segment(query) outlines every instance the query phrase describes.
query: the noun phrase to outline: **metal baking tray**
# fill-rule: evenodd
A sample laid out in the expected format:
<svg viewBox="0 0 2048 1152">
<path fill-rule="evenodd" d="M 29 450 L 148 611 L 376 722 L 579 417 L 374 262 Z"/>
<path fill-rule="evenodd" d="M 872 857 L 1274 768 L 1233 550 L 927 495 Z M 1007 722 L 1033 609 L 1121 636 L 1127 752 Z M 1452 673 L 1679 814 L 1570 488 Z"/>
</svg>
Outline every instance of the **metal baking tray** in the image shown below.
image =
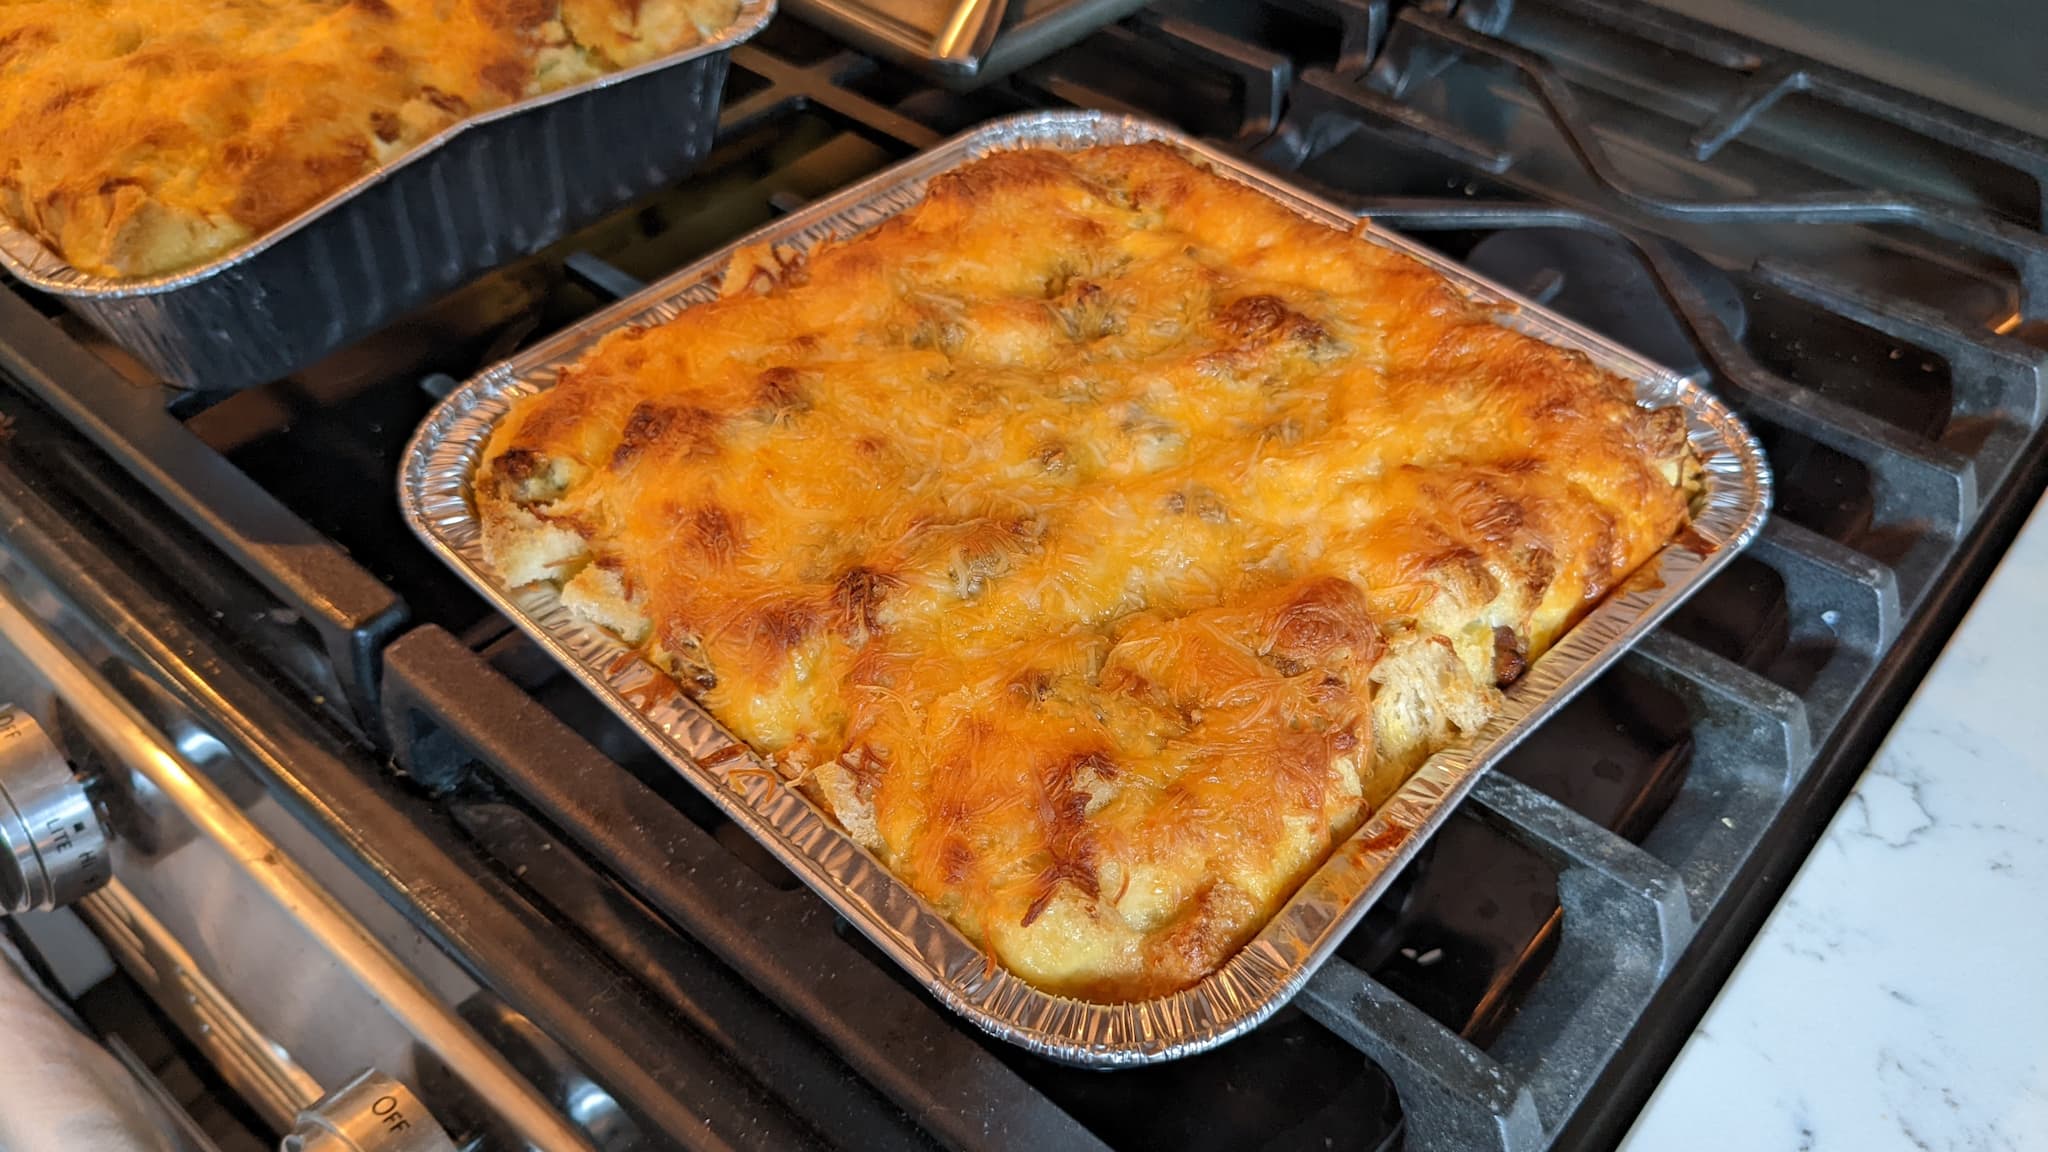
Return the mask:
<svg viewBox="0 0 2048 1152">
<path fill-rule="evenodd" d="M 163 378 L 187 389 L 224 392 L 272 380 L 315 361 L 496 265 L 537 250 L 623 203 L 687 174 L 711 149 L 731 49 L 766 26 L 776 0 L 743 0 L 733 23 L 705 42 L 636 67 L 470 117 L 324 198 L 279 227 L 201 265 L 154 277 L 107 278 L 72 267 L 29 232 L 0 217 L 0 265 L 26 285 L 54 296 Z"/>
<path fill-rule="evenodd" d="M 1201 983 L 1169 996 L 1126 1004 L 1093 1004 L 1042 992 L 1000 968 L 665 677 L 608 634 L 573 619 L 553 586 L 501 587 L 483 557 L 470 480 L 494 426 L 520 397 L 550 386 L 558 371 L 616 328 L 664 322 L 694 304 L 715 299 L 730 250 L 709 257 L 460 386 L 428 416 L 407 450 L 400 480 L 404 515 L 423 541 L 562 663 L 680 772 L 946 1005 L 991 1033 L 1055 1060 L 1105 1068 L 1173 1059 L 1217 1045 L 1253 1027 L 1294 995 L 1485 771 L 1737 553 L 1761 529 L 1769 502 L 1770 475 L 1758 443 L 1730 410 L 1696 383 L 1564 320 L 1402 237 L 1369 227 L 1364 239 L 1413 255 L 1481 302 L 1498 306 L 1498 323 L 1581 353 L 1634 383 L 1643 403 L 1681 406 L 1706 479 L 1692 526 L 1597 606 L 1506 691 L 1503 710 L 1474 737 L 1434 754 L 1309 879 L 1245 947 Z M 1146 121 L 1093 112 L 1047 112 L 990 123 L 740 240 L 800 250 L 863 232 L 918 201 L 929 178 L 992 151 L 1029 146 L 1072 149 L 1100 143 L 1166 141 L 1309 217 L 1349 231 L 1358 220 L 1333 204 L 1279 183 L 1212 147 Z"/>
<path fill-rule="evenodd" d="M 1037 61 L 1146 6 L 1145 0 L 972 0 L 785 0 L 786 11 L 868 52 L 918 72 L 946 86 L 963 90 L 986 84 Z"/>
</svg>

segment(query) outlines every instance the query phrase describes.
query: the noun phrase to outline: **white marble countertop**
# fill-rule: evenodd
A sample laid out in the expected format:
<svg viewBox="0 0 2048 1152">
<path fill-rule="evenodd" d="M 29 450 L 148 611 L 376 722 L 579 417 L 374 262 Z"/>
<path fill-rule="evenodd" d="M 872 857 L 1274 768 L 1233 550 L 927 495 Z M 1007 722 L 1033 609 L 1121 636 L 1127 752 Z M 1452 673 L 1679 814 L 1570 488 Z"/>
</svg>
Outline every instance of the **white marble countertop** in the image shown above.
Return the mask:
<svg viewBox="0 0 2048 1152">
<path fill-rule="evenodd" d="M 1627 1152 L 1814 1150 L 1821 1152 L 2048 1149 L 2048 500 L 2037 509 L 1625 1140 Z"/>
</svg>

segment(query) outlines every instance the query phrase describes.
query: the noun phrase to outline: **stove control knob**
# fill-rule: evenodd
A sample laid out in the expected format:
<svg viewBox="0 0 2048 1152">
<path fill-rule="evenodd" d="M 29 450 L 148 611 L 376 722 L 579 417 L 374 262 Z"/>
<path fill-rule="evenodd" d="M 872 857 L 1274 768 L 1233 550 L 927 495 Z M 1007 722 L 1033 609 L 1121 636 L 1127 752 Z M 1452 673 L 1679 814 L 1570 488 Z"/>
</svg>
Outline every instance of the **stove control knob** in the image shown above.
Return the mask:
<svg viewBox="0 0 2048 1152">
<path fill-rule="evenodd" d="M 26 712 L 12 705 L 0 705 L 0 915 L 63 907 L 102 886 L 111 874 L 107 831 L 85 785 L 36 721 Z"/>
<path fill-rule="evenodd" d="M 373 1068 L 301 1112 L 292 1131 L 281 1144 L 281 1152 L 458 1152 L 455 1144 L 407 1087 Z"/>
</svg>

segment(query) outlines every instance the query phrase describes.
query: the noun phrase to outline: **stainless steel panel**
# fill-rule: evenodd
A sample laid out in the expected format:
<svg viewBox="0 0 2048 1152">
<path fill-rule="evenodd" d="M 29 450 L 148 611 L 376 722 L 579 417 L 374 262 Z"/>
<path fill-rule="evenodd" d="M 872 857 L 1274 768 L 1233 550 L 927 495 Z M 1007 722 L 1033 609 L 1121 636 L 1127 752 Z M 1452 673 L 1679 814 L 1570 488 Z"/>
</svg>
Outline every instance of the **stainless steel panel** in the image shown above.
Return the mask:
<svg viewBox="0 0 2048 1152">
<path fill-rule="evenodd" d="M 950 88 L 967 89 L 987 83 L 1034 62 L 1145 6 L 1144 0 L 960 0 L 782 0 L 787 11 L 868 52 L 924 74 Z"/>
<path fill-rule="evenodd" d="M 221 997 L 198 997 L 188 1003 L 211 1028 L 231 1019 L 289 1051 L 309 1079 L 260 1073 L 277 1091 L 257 1098 L 302 1105 L 310 1083 L 340 1084 L 370 1065 L 409 1075 L 416 1053 L 432 1054 L 535 1148 L 587 1148 L 582 1136 L 456 1015 L 449 997 L 473 988 L 442 956 L 433 986 L 394 952 L 299 862 L 308 845 L 292 850 L 262 827 L 251 811 L 274 806 L 261 791 L 247 807 L 103 679 L 91 659 L 65 637 L 61 600 L 38 592 L 30 575 L 0 556 L 0 690 L 42 721 L 74 760 L 92 765 L 101 794 L 150 795 L 155 835 L 139 843 L 117 838 L 113 855 L 117 884 L 81 905 L 116 954 L 140 962 L 188 996 L 204 984 L 234 990 L 224 1016 Z M 234 1066 L 257 1070 L 264 1051 L 243 1045 Z"/>
</svg>

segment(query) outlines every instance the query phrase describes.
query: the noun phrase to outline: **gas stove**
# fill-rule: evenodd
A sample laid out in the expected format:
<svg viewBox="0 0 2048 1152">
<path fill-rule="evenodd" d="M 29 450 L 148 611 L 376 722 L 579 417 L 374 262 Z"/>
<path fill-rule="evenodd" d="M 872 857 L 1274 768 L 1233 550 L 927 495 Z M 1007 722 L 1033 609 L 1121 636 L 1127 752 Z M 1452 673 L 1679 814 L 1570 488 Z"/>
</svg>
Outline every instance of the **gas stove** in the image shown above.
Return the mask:
<svg viewBox="0 0 2048 1152">
<path fill-rule="evenodd" d="M 560 1120 L 595 1147 L 1538 1149 L 1613 1143 L 1626 1128 L 2048 478 L 2041 316 L 2048 307 L 2047 142 L 1679 16 L 1615 0 L 1266 0 L 1159 4 L 974 92 L 938 89 L 785 16 L 734 54 L 717 149 L 698 175 L 479 281 L 295 377 L 232 394 L 178 391 L 154 380 L 48 299 L 0 289 L 0 409 L 11 421 L 0 464 L 0 688 L 37 719 L 106 810 L 115 880 L 77 904 L 122 968 L 223 1075 L 249 1130 L 285 1129 L 325 1091 L 370 1068 L 407 1086 L 456 1143 L 509 1148 Z M 401 522 L 393 490 L 400 451 L 426 410 L 459 379 L 777 216 L 988 118 L 1060 103 L 1140 113 L 1209 137 L 1703 382 L 1740 409 L 1768 446 L 1778 485 L 1760 543 L 1511 756 L 1290 1007 L 1248 1036 L 1199 1057 L 1114 1074 L 1062 1068 L 982 1036 L 926 997 L 423 549 Z M 209 1046 L 223 1019 L 174 1009 L 201 987 L 296 1074 Z M 271 852 L 293 863 L 283 880 L 250 863 Z M 40 903 L 95 886 L 71 872 Z"/>
</svg>

